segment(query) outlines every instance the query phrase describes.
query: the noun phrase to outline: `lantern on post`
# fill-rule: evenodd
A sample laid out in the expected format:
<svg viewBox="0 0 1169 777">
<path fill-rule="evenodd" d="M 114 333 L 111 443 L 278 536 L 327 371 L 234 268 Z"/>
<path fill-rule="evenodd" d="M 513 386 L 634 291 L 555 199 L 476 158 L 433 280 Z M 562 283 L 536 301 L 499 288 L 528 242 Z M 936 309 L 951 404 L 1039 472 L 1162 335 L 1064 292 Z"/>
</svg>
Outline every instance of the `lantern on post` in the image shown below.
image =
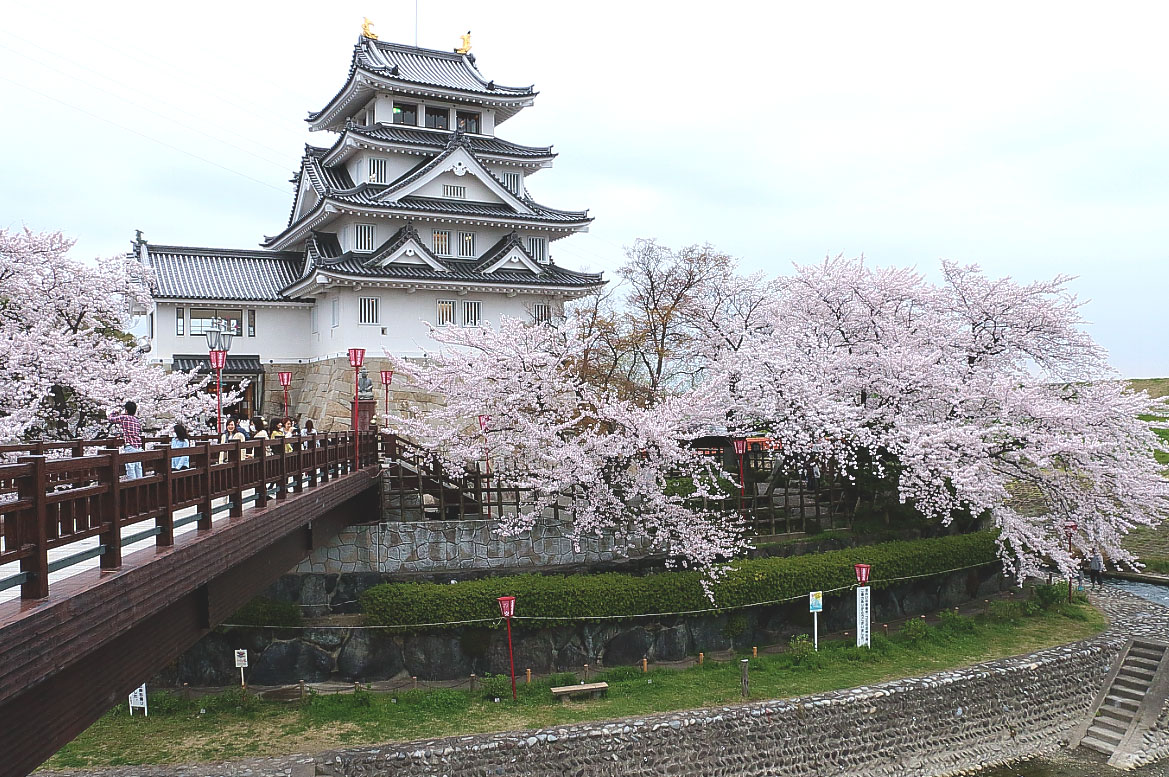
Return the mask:
<svg viewBox="0 0 1169 777">
<path fill-rule="evenodd" d="M 358 428 L 359 414 L 359 373 L 364 361 L 365 349 L 359 348 L 349 348 L 348 353 L 349 363 L 354 369 L 354 382 L 353 419 L 354 441 L 355 446 L 354 459 L 355 468 L 361 469 L 359 450 L 360 446 L 360 432 Z"/>
<path fill-rule="evenodd" d="M 392 382 L 394 372 L 391 370 L 381 370 L 380 373 L 381 377 L 381 381 L 384 387 L 385 393 L 385 413 L 388 419 L 389 412 L 388 409 L 388 398 L 389 388 Z"/>
<path fill-rule="evenodd" d="M 484 435 L 485 459 L 485 469 L 486 485 L 485 492 L 486 498 L 487 518 L 490 522 L 491 517 L 490 498 L 490 469 L 489 446 L 488 429 L 490 424 L 491 416 L 480 414 L 478 418 L 479 425 Z"/>
<path fill-rule="evenodd" d="M 291 372 L 282 371 L 278 373 L 279 382 L 283 389 L 284 393 L 284 413 L 283 418 L 289 418 L 289 389 L 291 382 L 292 376 Z"/>
<path fill-rule="evenodd" d="M 515 677 L 514 656 L 512 644 L 511 620 L 514 615 L 516 598 L 513 596 L 502 596 L 497 599 L 501 614 L 507 625 L 509 652 L 509 657 L 511 672 L 511 678 L 513 694 L 513 700 L 517 700 Z"/>
<path fill-rule="evenodd" d="M 226 329 L 221 323 L 217 328 L 205 332 L 206 341 L 209 352 L 209 361 L 212 369 L 217 373 L 217 432 L 222 436 L 222 373 L 226 363 L 227 354 L 230 349 L 234 334 Z"/>
<path fill-rule="evenodd" d="M 1064 524 L 1063 528 L 1068 542 L 1069 559 L 1073 553 L 1072 544 L 1072 538 L 1078 529 L 1078 525 L 1074 522 L 1069 521 Z M 1069 604 L 1072 600 L 1072 579 L 1069 572 L 1068 583 L 1068 598 Z"/>
<path fill-rule="evenodd" d="M 747 448 L 747 443 L 746 439 L 736 439 L 733 441 L 734 449 L 738 458 L 740 474 L 740 512 L 745 518 L 744 497 L 745 486 L 744 467 L 744 458 Z"/>
</svg>

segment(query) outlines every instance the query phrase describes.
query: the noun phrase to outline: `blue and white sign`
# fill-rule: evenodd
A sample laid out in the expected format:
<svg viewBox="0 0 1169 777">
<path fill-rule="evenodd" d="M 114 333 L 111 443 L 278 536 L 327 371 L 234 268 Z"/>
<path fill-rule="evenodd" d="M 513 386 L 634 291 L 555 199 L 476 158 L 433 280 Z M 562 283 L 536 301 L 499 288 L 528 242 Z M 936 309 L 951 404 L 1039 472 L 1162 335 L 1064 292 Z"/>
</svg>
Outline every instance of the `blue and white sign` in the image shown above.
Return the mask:
<svg viewBox="0 0 1169 777">
<path fill-rule="evenodd" d="M 814 613 L 823 611 L 823 591 L 813 591 L 809 593 L 809 611 Z"/>
</svg>

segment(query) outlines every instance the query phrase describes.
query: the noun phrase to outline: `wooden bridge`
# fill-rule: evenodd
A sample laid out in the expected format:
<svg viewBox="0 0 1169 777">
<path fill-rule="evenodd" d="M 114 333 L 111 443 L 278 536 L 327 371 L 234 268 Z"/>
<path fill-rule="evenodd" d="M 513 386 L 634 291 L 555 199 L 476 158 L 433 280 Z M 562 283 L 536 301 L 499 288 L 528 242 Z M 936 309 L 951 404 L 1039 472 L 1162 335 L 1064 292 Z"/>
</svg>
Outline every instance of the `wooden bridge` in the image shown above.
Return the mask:
<svg viewBox="0 0 1169 777">
<path fill-rule="evenodd" d="M 315 435 L 286 439 L 223 443 L 205 441 L 183 449 L 158 448 L 132 453 L 81 442 L 0 450 L 17 461 L 0 466 L 0 590 L 19 588 L 20 598 L 0 604 L 0 774 L 26 775 L 133 690 L 173 661 L 200 638 L 346 524 L 375 517 L 380 451 L 376 433 Z M 49 583 L 51 574 L 95 558 L 98 566 Z M 127 463 L 142 463 L 143 477 L 127 478 Z M 172 458 L 187 456 L 189 468 L 173 469 Z M 152 539 L 154 545 L 126 554 L 123 549 Z"/>
</svg>

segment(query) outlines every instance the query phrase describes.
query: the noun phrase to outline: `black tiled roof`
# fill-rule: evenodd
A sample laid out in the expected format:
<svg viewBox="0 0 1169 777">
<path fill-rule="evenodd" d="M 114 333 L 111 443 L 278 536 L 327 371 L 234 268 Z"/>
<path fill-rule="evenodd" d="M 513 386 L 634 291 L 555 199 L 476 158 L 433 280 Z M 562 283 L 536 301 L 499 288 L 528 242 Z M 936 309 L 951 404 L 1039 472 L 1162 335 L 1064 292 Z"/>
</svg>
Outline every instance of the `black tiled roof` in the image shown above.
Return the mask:
<svg viewBox="0 0 1169 777">
<path fill-rule="evenodd" d="M 403 81 L 461 91 L 488 94 L 519 95 L 535 95 L 533 86 L 511 87 L 499 85 L 484 78 L 475 65 L 473 57 L 452 52 L 419 48 L 367 38 L 363 36 L 355 46 L 352 66 L 361 68 Z"/>
<path fill-rule="evenodd" d="M 476 271 L 483 271 L 513 248 L 518 249 L 526 257 L 535 263 L 534 259 L 524 246 L 517 232 L 512 231 L 499 240 L 482 255 L 477 259 Z"/>
<path fill-rule="evenodd" d="M 307 120 L 311 122 L 323 115 L 347 89 L 358 69 L 383 78 L 425 88 L 451 90 L 490 99 L 511 99 L 533 97 L 536 93 L 533 87 L 511 87 L 499 85 L 483 77 L 475 65 L 473 56 L 444 51 L 425 49 L 371 39 L 361 36 L 355 46 L 346 83 L 322 110 L 310 112 Z"/>
<path fill-rule="evenodd" d="M 258 375 L 263 373 L 263 367 L 259 355 L 234 355 L 228 354 L 224 368 L 225 373 L 249 375 Z M 180 371 L 188 371 L 197 369 L 201 372 L 208 373 L 212 371 L 208 354 L 200 355 L 173 355 L 173 369 Z"/>
<path fill-rule="evenodd" d="M 376 141 L 416 146 L 441 151 L 446 147 L 452 135 L 452 131 L 425 129 L 399 125 L 384 125 L 362 126 L 352 125 L 347 127 L 347 132 Z M 545 158 L 555 156 L 551 147 L 533 147 L 517 144 L 494 137 L 466 135 L 472 151 L 476 153 L 526 158 Z"/>
<path fill-rule="evenodd" d="M 240 250 L 147 244 L 148 257 L 155 274 L 153 294 L 158 298 L 235 300 L 246 301 L 280 301 L 285 299 L 279 291 L 299 277 L 304 255 L 298 252 L 281 252 L 257 250 Z"/>
<path fill-rule="evenodd" d="M 334 254 L 332 247 L 340 248 L 335 235 L 327 233 L 314 233 L 309 243 L 313 263 L 302 277 L 306 277 L 318 269 L 351 276 L 413 280 L 449 280 L 487 284 L 591 287 L 603 283 L 601 274 L 584 273 L 568 270 L 552 264 L 541 265 L 541 273 L 502 271 L 488 273 L 483 271 L 485 256 L 472 260 L 433 256 L 412 225 L 408 223 L 371 254 L 348 252 Z M 395 251 L 409 239 L 414 239 L 433 260 L 445 267 L 446 271 L 435 269 L 428 265 L 394 263 L 383 266 L 373 266 L 376 262 Z M 497 256 L 500 246 L 510 247 L 509 236 L 488 250 L 488 254 L 495 252 Z"/>
</svg>

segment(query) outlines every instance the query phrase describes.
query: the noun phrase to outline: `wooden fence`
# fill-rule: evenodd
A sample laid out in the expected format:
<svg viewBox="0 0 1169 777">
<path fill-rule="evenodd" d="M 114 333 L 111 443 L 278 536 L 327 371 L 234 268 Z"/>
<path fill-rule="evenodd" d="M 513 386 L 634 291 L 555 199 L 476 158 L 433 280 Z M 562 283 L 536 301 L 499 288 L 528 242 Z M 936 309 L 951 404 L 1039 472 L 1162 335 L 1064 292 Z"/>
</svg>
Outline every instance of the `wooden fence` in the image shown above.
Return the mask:
<svg viewBox="0 0 1169 777">
<path fill-rule="evenodd" d="M 134 453 L 100 445 L 121 440 L 77 441 L 2 447 L 15 449 L 2 453 L 40 451 L 0 466 L 0 565 L 19 562 L 19 573 L 0 580 L 0 591 L 20 584 L 22 599 L 40 599 L 49 595 L 49 573 L 97 556 L 102 570 L 120 567 L 123 547 L 153 536 L 158 547 L 173 546 L 175 529 L 194 522 L 200 530 L 210 529 L 215 512 L 227 511 L 231 517 L 241 517 L 246 503 L 265 508 L 270 498 L 279 500 L 358 469 L 375 465 L 379 459 L 378 436 L 373 432 L 340 432 L 270 440 L 219 442 L 204 440 L 184 448 L 157 447 Z M 97 538 L 97 546 L 49 563 L 48 552 L 91 538 Z M 123 530 L 151 520 L 153 525 L 130 534 Z M 141 477 L 128 477 L 127 464 L 140 466 Z M 176 469 L 179 458 L 186 457 L 189 467 Z M 181 518 L 175 514 L 190 509 L 194 512 Z M 227 501 L 214 507 L 215 500 Z"/>
</svg>

